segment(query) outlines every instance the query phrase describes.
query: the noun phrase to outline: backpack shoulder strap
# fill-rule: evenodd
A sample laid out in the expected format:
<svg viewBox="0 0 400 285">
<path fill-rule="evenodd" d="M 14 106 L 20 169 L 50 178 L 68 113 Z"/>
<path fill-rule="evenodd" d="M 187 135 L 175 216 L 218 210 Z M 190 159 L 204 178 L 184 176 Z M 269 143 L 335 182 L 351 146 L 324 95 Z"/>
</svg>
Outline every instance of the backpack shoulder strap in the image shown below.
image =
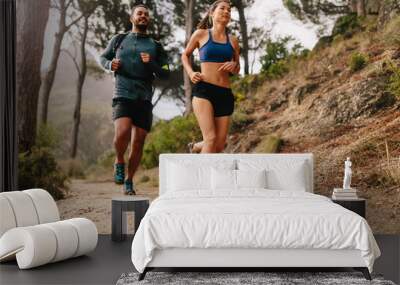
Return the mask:
<svg viewBox="0 0 400 285">
<path fill-rule="evenodd" d="M 118 34 L 116 38 L 116 40 L 114 44 L 113 49 L 114 54 L 115 54 L 117 50 L 126 36 L 130 33 L 129 32 L 125 32 L 127 33 Z"/>
</svg>

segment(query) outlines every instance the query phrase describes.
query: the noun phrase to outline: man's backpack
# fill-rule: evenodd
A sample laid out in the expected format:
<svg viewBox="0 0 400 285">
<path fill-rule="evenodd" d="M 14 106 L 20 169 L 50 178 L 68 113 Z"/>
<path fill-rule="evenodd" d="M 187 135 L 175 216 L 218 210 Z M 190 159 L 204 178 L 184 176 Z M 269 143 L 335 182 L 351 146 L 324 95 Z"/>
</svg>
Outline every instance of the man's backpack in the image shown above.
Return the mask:
<svg viewBox="0 0 400 285">
<path fill-rule="evenodd" d="M 113 47 L 113 53 L 116 54 L 116 52 L 119 47 L 124 39 L 129 33 L 130 32 L 126 32 L 126 33 L 119 34 L 116 36 L 116 40 Z"/>
</svg>

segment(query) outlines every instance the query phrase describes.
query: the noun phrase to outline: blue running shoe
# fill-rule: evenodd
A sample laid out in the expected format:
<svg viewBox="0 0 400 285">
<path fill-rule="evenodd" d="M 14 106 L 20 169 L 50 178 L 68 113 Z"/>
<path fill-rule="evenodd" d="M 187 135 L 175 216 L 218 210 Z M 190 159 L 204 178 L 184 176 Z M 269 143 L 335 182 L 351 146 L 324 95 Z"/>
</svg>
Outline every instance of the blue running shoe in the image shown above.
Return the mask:
<svg viewBox="0 0 400 285">
<path fill-rule="evenodd" d="M 124 194 L 129 195 L 136 195 L 135 188 L 132 180 L 125 180 L 124 187 Z"/>
<path fill-rule="evenodd" d="M 114 180 L 116 184 L 122 184 L 124 183 L 125 175 L 125 164 L 123 163 L 116 163 L 114 166 Z"/>
</svg>

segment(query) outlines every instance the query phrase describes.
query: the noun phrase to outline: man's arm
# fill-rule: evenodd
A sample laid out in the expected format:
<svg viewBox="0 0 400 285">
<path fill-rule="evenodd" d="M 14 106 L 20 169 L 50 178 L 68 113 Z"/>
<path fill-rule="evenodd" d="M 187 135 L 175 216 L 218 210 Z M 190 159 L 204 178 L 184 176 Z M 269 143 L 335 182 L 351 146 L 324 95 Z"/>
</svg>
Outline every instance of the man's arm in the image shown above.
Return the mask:
<svg viewBox="0 0 400 285">
<path fill-rule="evenodd" d="M 168 61 L 168 57 L 165 51 L 162 46 L 159 42 L 156 42 L 157 48 L 157 56 L 155 60 L 151 60 L 149 61 L 149 65 L 150 69 L 154 72 L 156 76 L 162 79 L 168 79 L 170 74 L 169 66 Z"/>
<path fill-rule="evenodd" d="M 114 47 L 117 36 L 117 35 L 112 38 L 104 52 L 100 55 L 100 63 L 104 69 L 111 71 L 111 65 L 112 61 L 115 57 L 115 53 L 113 49 Z"/>
</svg>

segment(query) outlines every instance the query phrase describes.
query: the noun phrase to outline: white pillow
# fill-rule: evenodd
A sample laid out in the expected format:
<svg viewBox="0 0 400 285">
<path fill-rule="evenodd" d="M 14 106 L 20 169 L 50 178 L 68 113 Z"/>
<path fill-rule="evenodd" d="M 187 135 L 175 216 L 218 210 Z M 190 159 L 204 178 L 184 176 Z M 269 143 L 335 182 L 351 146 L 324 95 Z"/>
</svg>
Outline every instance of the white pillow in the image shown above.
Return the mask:
<svg viewBox="0 0 400 285">
<path fill-rule="evenodd" d="M 236 170 L 236 177 L 237 187 L 238 189 L 243 188 L 267 188 L 267 173 L 265 169 L 261 169 L 263 170 Z"/>
<path fill-rule="evenodd" d="M 224 169 L 234 169 L 236 162 L 233 160 L 203 160 L 205 161 L 197 160 L 171 160 L 166 164 L 167 170 L 167 191 L 174 191 L 197 190 L 211 190 L 211 168 Z"/>
<path fill-rule="evenodd" d="M 215 191 L 216 190 L 239 190 L 243 188 L 266 188 L 266 170 L 250 170 L 252 171 L 244 170 L 240 170 L 220 169 L 212 168 L 211 173 L 211 189 Z"/>
<path fill-rule="evenodd" d="M 238 170 L 255 170 L 266 169 L 267 183 L 267 188 L 277 190 L 300 191 L 306 191 L 306 189 L 310 189 L 307 169 L 307 165 L 305 160 L 295 160 L 287 159 L 283 160 L 273 159 L 256 159 L 252 160 L 238 160 Z"/>
<path fill-rule="evenodd" d="M 216 190 L 235 190 L 236 188 L 236 170 L 228 169 L 217 169 L 213 167 L 212 166 L 211 173 L 211 189 L 215 191 Z"/>
</svg>

